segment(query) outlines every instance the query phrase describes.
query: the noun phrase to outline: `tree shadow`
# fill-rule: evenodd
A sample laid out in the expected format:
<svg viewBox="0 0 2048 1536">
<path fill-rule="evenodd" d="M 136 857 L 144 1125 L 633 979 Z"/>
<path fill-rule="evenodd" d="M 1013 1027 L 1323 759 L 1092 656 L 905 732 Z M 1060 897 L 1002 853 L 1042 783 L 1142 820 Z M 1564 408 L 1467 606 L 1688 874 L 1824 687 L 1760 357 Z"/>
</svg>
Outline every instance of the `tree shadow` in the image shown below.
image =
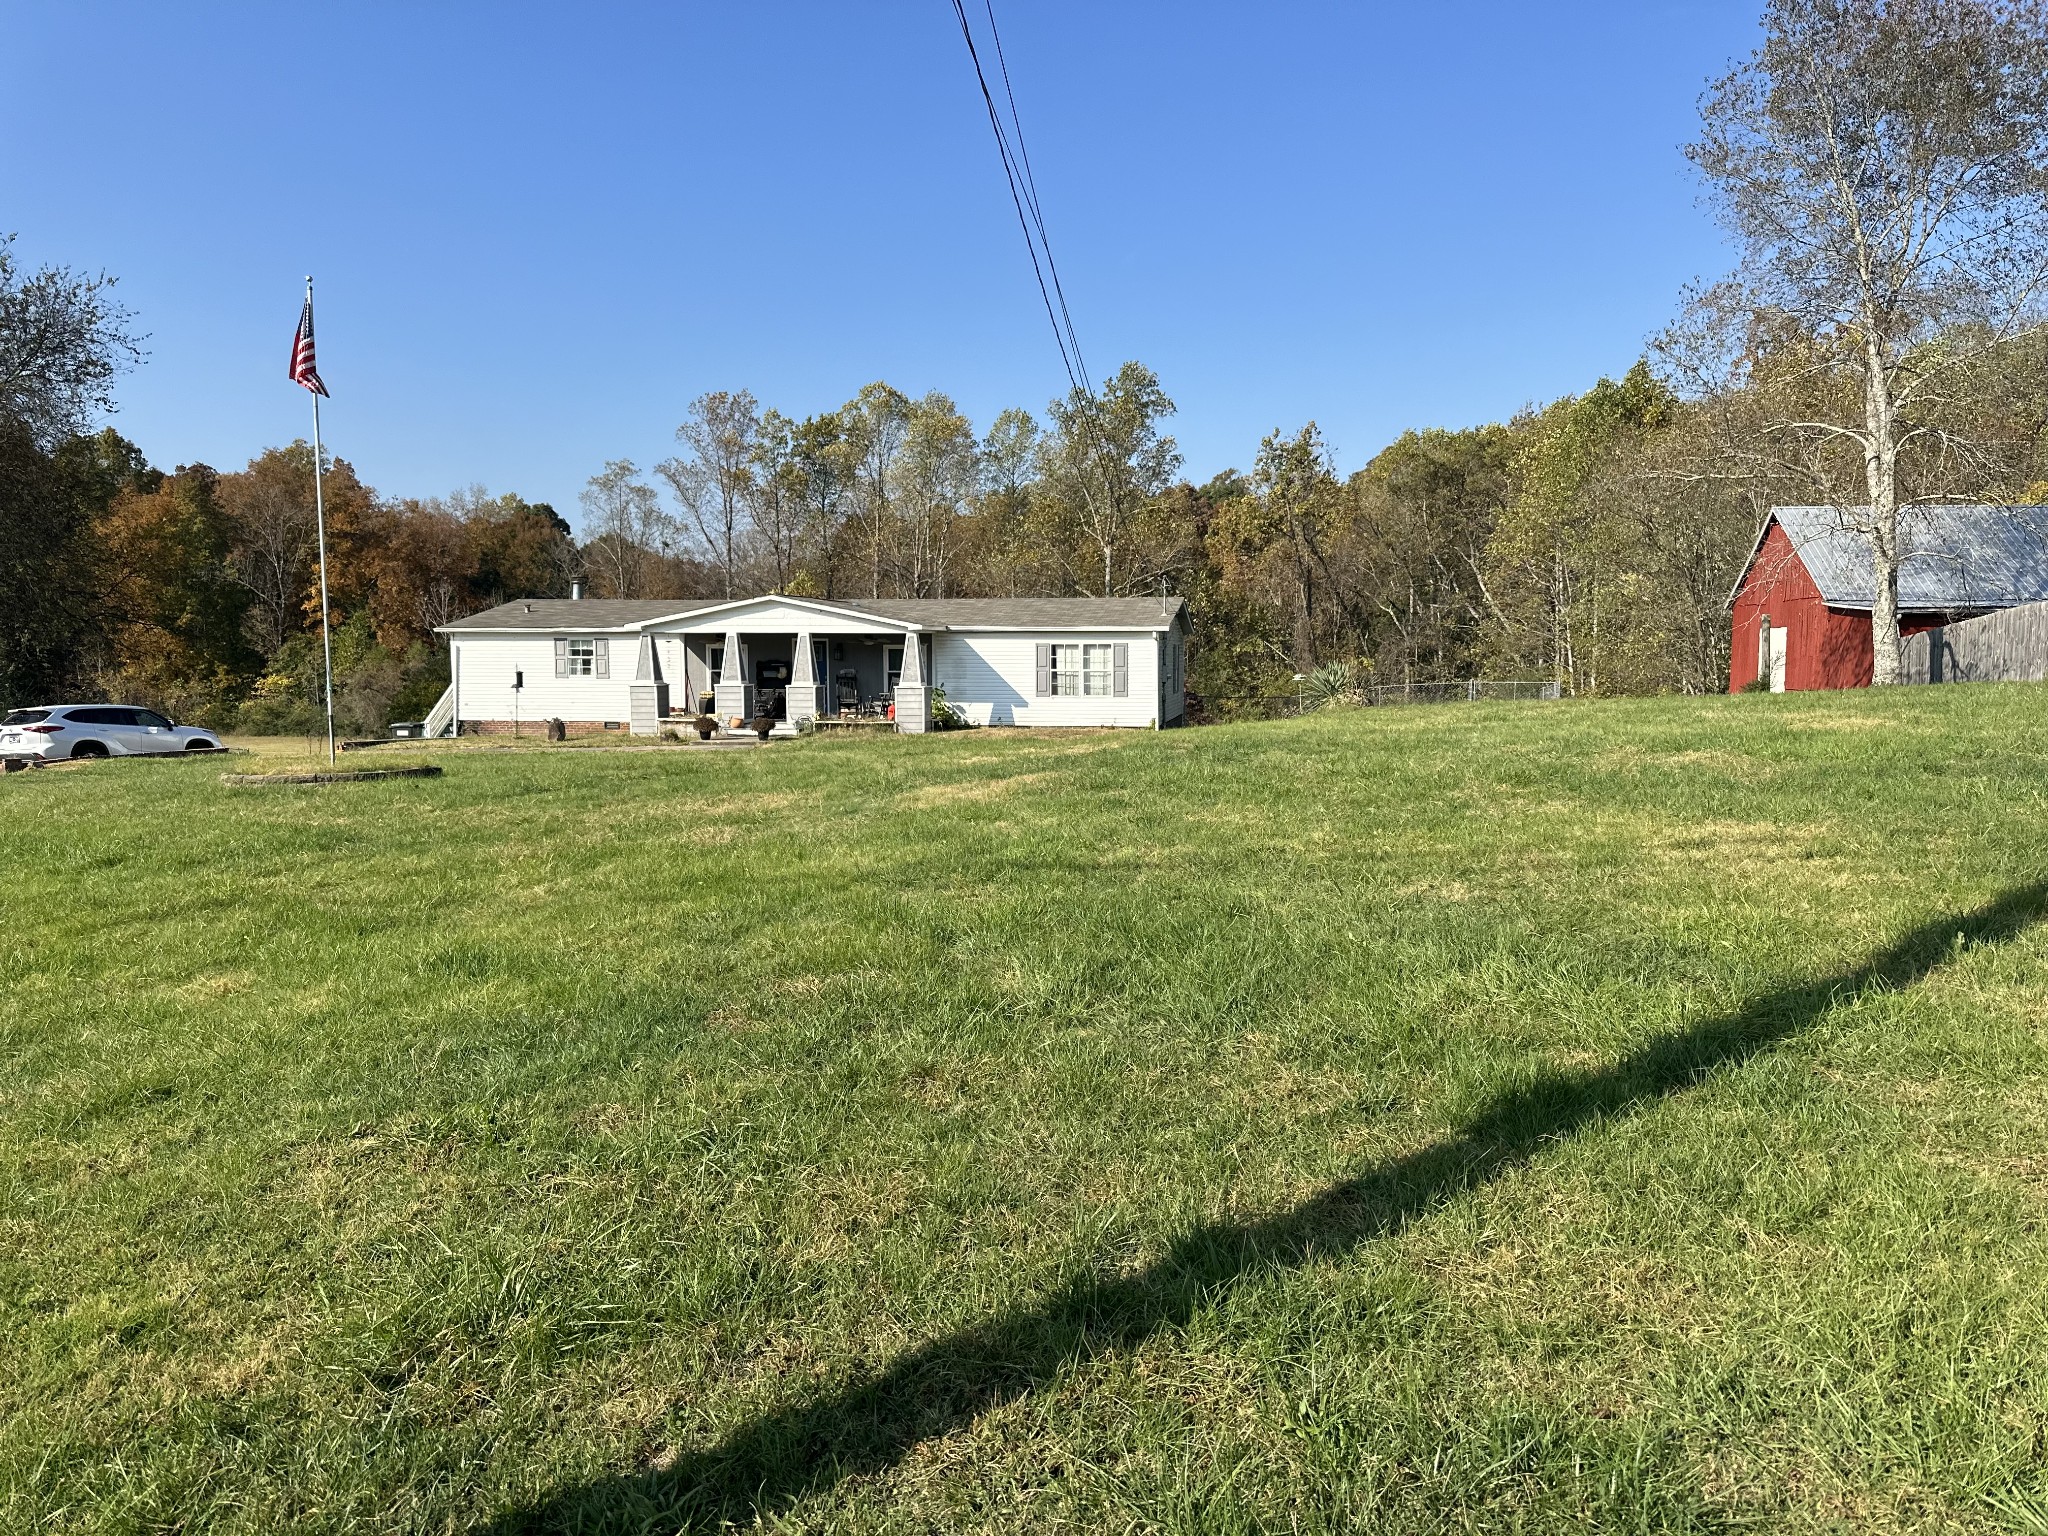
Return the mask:
<svg viewBox="0 0 2048 1536">
<path fill-rule="evenodd" d="M 489 1536 L 534 1532 L 631 1532 L 703 1529 L 783 1511 L 811 1492 L 895 1465 L 920 1443 L 952 1432 L 991 1410 L 1049 1385 L 1070 1364 L 1130 1349 L 1160 1331 L 1184 1325 L 1204 1302 L 1249 1276 L 1335 1256 L 1398 1232 L 1456 1197 L 1531 1161 L 1546 1145 L 1683 1092 L 1809 1028 L 1838 1005 L 1917 982 L 1964 946 L 2005 943 L 2048 915 L 2048 882 L 2011 889 L 1977 911 L 1929 921 L 1851 970 L 1771 992 L 1742 1008 L 1656 1039 L 1602 1070 L 1551 1074 L 1500 1094 L 1453 1136 L 1325 1189 L 1297 1206 L 1245 1223 L 1216 1222 L 1195 1228 L 1144 1271 L 1114 1278 L 1082 1277 L 1034 1307 L 964 1328 L 907 1353 L 884 1370 L 739 1425 L 719 1443 L 668 1466 L 565 1486 L 486 1525 Z"/>
</svg>

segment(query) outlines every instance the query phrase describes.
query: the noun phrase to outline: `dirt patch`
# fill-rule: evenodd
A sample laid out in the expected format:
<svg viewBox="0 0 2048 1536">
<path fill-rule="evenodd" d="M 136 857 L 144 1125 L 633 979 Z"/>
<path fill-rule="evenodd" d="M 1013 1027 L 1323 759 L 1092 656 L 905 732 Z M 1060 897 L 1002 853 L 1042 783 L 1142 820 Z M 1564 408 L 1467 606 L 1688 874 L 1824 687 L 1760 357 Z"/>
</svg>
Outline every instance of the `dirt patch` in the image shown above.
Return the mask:
<svg viewBox="0 0 2048 1536">
<path fill-rule="evenodd" d="M 1052 774 L 1041 772 L 1009 776 L 1002 778 L 931 785 L 905 793 L 900 798 L 904 805 L 922 808 L 948 804 L 983 802 L 995 800 L 1022 788 L 1051 778 Z"/>
<path fill-rule="evenodd" d="M 726 797 L 717 800 L 695 803 L 689 808 L 692 818 L 709 818 L 782 813 L 822 806 L 824 797 L 821 790 L 786 790 L 755 795 Z M 662 807 L 662 814 L 671 814 L 669 808 Z"/>
</svg>

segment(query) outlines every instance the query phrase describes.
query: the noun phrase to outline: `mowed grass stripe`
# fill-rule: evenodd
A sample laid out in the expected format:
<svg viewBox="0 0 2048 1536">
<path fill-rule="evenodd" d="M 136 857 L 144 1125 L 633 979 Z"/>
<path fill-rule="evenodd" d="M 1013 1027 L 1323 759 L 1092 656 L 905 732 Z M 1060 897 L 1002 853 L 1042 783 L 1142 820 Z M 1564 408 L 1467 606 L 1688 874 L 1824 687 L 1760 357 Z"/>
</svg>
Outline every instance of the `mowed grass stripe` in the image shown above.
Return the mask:
<svg viewBox="0 0 2048 1536">
<path fill-rule="evenodd" d="M 1415 709 L 1176 733 L 807 742 L 746 753 L 442 753 L 444 780 L 237 792 L 191 764 L 9 778 L 0 805 L 19 878 L 1 893 L 6 1182 L 0 1185 L 0 1526 L 60 1530 L 655 1529 L 763 1520 L 801 1529 L 1718 1528 L 2001 1529 L 2048 1511 L 2040 1474 L 2043 937 L 2036 925 L 2048 691 L 2013 687 L 1822 697 Z"/>
</svg>

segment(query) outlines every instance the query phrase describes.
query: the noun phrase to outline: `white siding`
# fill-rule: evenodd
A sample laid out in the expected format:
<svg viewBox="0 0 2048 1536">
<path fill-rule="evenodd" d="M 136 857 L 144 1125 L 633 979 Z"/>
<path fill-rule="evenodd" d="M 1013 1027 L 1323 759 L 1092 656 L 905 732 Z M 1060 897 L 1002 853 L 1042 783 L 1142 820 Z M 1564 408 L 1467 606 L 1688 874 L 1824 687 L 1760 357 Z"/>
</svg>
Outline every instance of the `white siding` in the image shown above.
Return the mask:
<svg viewBox="0 0 2048 1536">
<path fill-rule="evenodd" d="M 1154 726 L 1159 720 L 1159 636 L 1151 633 L 946 633 L 934 635 L 934 683 L 944 690 L 947 702 L 977 724 L 1033 726 Z M 1064 695 L 1036 696 L 1036 646 L 1041 643 L 1125 644 L 1129 646 L 1128 692 L 1122 697 Z"/>
<path fill-rule="evenodd" d="M 706 635 L 716 637 L 735 627 L 744 634 L 770 634 L 808 632 L 815 634 L 901 634 L 906 626 L 860 617 L 853 611 L 859 607 L 857 601 L 847 607 L 828 603 L 821 609 L 767 598 L 727 609 L 662 624 L 662 630 Z"/>
<path fill-rule="evenodd" d="M 556 717 L 566 721 L 630 722 L 630 695 L 639 641 L 636 635 L 609 635 L 610 678 L 587 676 L 557 678 L 554 673 L 554 634 L 472 634 L 456 639 L 457 719 L 500 722 L 513 719 L 513 680 L 515 671 L 524 670 L 524 686 L 517 700 L 517 717 L 524 722 Z"/>
<path fill-rule="evenodd" d="M 1177 627 L 1162 636 L 1158 674 L 1161 722 L 1169 724 L 1182 719 L 1185 713 L 1185 638 Z"/>
</svg>

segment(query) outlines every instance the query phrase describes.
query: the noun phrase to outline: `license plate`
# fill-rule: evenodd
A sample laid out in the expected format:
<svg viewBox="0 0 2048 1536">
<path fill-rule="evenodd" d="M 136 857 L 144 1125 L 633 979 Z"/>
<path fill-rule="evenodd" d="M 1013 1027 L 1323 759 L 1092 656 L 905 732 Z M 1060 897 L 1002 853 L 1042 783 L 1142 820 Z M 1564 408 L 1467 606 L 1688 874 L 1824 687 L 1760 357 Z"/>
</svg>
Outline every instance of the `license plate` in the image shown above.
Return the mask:
<svg viewBox="0 0 2048 1536">
<path fill-rule="evenodd" d="M 10 733 L 0 736 L 0 745 L 18 745 L 22 739 L 19 733 Z"/>
</svg>

